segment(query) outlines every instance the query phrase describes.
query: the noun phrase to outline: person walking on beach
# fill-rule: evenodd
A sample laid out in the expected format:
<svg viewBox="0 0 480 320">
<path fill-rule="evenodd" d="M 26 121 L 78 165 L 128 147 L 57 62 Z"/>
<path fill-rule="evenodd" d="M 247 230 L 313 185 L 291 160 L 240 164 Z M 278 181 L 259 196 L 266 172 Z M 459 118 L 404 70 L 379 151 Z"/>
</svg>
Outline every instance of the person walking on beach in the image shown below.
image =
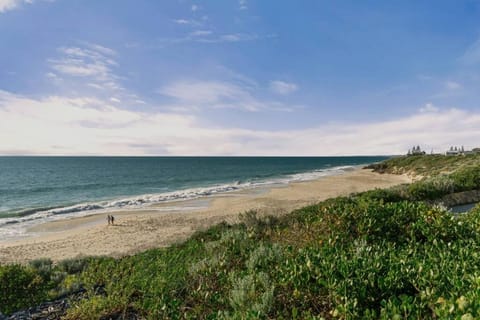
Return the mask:
<svg viewBox="0 0 480 320">
<path fill-rule="evenodd" d="M 109 225 L 114 225 L 114 216 L 109 214 L 110 215 L 107 215 L 108 226 Z"/>
</svg>

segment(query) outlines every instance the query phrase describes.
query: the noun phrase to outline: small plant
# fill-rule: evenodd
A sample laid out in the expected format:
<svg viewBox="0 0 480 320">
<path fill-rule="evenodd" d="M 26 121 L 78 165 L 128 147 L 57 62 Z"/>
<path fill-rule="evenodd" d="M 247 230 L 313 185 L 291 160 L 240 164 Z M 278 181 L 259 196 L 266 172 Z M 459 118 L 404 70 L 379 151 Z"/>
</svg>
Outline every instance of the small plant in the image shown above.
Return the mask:
<svg viewBox="0 0 480 320">
<path fill-rule="evenodd" d="M 53 263 L 51 259 L 45 258 L 39 258 L 41 259 L 36 259 L 31 261 L 29 264 L 32 268 L 38 272 L 46 281 L 49 281 L 53 267 Z"/>
<path fill-rule="evenodd" d="M 238 277 L 234 275 L 231 276 L 232 289 L 231 289 L 229 298 L 230 304 L 233 309 L 234 314 L 245 314 L 252 313 L 256 315 L 257 317 L 266 316 L 272 306 L 274 295 L 274 286 L 269 277 L 266 273 L 261 272 L 259 273 L 253 273 Z"/>
<path fill-rule="evenodd" d="M 252 272 L 255 272 L 255 270 L 265 270 L 279 262 L 283 258 L 283 253 L 280 245 L 276 244 L 271 245 L 267 245 L 261 242 L 254 251 L 252 251 L 246 264 L 248 269 Z"/>
<path fill-rule="evenodd" d="M 86 258 L 75 258 L 73 259 L 67 259 L 63 260 L 58 263 L 58 268 L 63 271 L 69 274 L 75 274 L 79 273 L 85 269 L 88 264 L 88 259 Z"/>
</svg>

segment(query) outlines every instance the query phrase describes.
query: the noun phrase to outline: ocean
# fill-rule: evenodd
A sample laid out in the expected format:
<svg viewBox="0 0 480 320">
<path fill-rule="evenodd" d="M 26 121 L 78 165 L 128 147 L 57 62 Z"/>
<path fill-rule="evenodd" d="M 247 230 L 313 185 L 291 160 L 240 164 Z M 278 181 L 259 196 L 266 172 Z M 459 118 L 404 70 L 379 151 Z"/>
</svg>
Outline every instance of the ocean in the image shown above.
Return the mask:
<svg viewBox="0 0 480 320">
<path fill-rule="evenodd" d="M 373 156 L 371 157 L 0 157 L 0 240 L 11 239 L 22 235 L 27 227 L 46 221 L 50 221 L 115 209 L 140 207 L 155 203 L 170 202 L 206 197 L 221 193 L 264 186 L 287 184 L 294 181 L 306 181 L 329 175 L 340 174 L 357 166 L 380 161 L 388 157 Z"/>
</svg>

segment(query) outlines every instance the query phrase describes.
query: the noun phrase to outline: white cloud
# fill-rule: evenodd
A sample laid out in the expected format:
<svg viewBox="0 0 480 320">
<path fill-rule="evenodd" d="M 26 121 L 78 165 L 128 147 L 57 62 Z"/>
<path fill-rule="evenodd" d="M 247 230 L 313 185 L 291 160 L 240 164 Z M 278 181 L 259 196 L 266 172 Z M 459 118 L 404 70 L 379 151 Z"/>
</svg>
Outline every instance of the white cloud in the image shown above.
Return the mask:
<svg viewBox="0 0 480 320">
<path fill-rule="evenodd" d="M 22 0 L 0 0 L 0 13 L 3 12 L 14 9 L 16 7 L 21 3 L 24 1 Z"/>
<path fill-rule="evenodd" d="M 6 11 L 15 9 L 19 7 L 21 5 L 25 3 L 27 4 L 31 4 L 35 1 L 33 0 L 0 0 L 0 13 L 6 12 Z"/>
<path fill-rule="evenodd" d="M 218 39 L 220 43 L 224 41 L 226 42 L 230 42 L 249 41 L 258 39 L 258 36 L 255 34 L 247 34 L 238 33 L 234 34 L 228 34 L 220 35 Z"/>
<path fill-rule="evenodd" d="M 194 5 L 191 6 L 191 11 L 196 12 L 199 8 L 199 6 L 194 4 Z"/>
<path fill-rule="evenodd" d="M 69 46 L 57 48 L 58 56 L 48 60 L 49 65 L 53 71 L 46 73 L 46 78 L 56 85 L 61 85 L 63 90 L 69 85 L 75 92 L 80 92 L 88 88 L 93 88 L 103 92 L 107 95 L 115 95 L 126 94 L 126 89 L 122 86 L 121 81 L 123 77 L 117 75 L 115 71 L 118 66 L 116 61 L 117 51 L 98 44 L 85 43 L 81 46 Z"/>
<path fill-rule="evenodd" d="M 35 2 L 41 1 L 48 2 L 52 2 L 56 0 L 0 0 L 0 14 L 10 10 L 21 8 L 23 4 L 32 4 Z"/>
<path fill-rule="evenodd" d="M 245 0 L 239 0 L 239 9 L 242 10 L 247 10 L 248 8 L 247 1 Z"/>
<path fill-rule="evenodd" d="M 299 106 L 288 106 L 276 101 L 264 101 L 256 98 L 250 86 L 243 83 L 239 84 L 225 81 L 180 81 L 168 85 L 157 91 L 161 94 L 169 97 L 174 100 L 176 110 L 187 110 L 190 108 L 196 110 L 207 108 L 227 108 L 236 109 L 253 112 L 264 110 L 281 111 L 291 111 Z"/>
<path fill-rule="evenodd" d="M 212 34 L 213 32 L 209 30 L 198 30 L 191 32 L 190 35 L 196 37 L 208 36 Z"/>
<path fill-rule="evenodd" d="M 277 80 L 275 81 L 271 81 L 270 84 L 270 90 L 278 94 L 285 95 L 295 92 L 298 88 L 298 86 L 294 83 L 290 83 L 282 81 Z"/>
<path fill-rule="evenodd" d="M 91 45 L 91 48 L 69 47 L 62 47 L 57 50 L 62 54 L 60 58 L 50 60 L 51 67 L 58 72 L 69 76 L 92 77 L 99 79 L 103 81 L 112 79 L 112 66 L 118 65 L 110 56 L 116 54 L 113 50 L 97 45 Z"/>
<path fill-rule="evenodd" d="M 102 86 L 96 83 L 87 83 L 87 86 L 90 87 L 100 90 L 104 90 L 105 88 Z"/>
<path fill-rule="evenodd" d="M 183 19 L 174 19 L 173 22 L 177 24 L 182 24 L 187 25 L 192 23 L 191 20 Z"/>
<path fill-rule="evenodd" d="M 204 25 L 204 21 L 193 19 L 180 18 L 178 19 L 173 19 L 172 22 L 178 25 L 181 25 L 187 27 L 187 26 L 196 27 L 202 27 L 200 26 Z M 201 19 L 203 20 L 203 18 Z"/>
<path fill-rule="evenodd" d="M 210 81 L 180 81 L 166 86 L 158 91 L 162 94 L 174 98 L 179 101 L 188 103 L 211 104 L 220 102 L 222 98 L 233 99 L 242 96 L 249 95 L 244 90 L 237 86 L 226 82 Z"/>
<path fill-rule="evenodd" d="M 105 47 L 100 45 L 91 43 L 87 43 L 86 45 L 90 48 L 106 56 L 114 56 L 118 53 L 116 51 L 110 48 Z"/>
<path fill-rule="evenodd" d="M 64 154 L 131 155 L 154 154 L 185 155 L 320 155 L 393 154 L 404 153 L 413 145 L 419 144 L 428 150 L 443 151 L 451 145 L 464 145 L 468 148 L 477 147 L 480 140 L 480 113 L 448 108 L 441 111 L 419 113 L 397 120 L 357 124 L 345 123 L 331 124 L 297 130 L 250 130 L 239 128 L 210 128 L 200 125 L 195 116 L 184 114 L 130 111 L 113 106 L 106 101 L 93 98 L 52 96 L 41 99 L 34 99 L 0 91 L 0 135 L 2 139 L 0 154 Z M 216 100 L 208 95 L 207 100 Z"/>
<path fill-rule="evenodd" d="M 433 112 L 438 112 L 439 110 L 439 108 L 435 106 L 431 103 L 426 103 L 424 107 L 420 108 L 420 112 L 422 113 Z"/>
<path fill-rule="evenodd" d="M 158 39 L 158 45 L 160 46 L 193 42 L 203 43 L 208 44 L 231 43 L 243 42 L 248 41 L 254 41 L 258 40 L 275 38 L 276 34 L 260 35 L 252 33 L 240 33 L 218 34 L 212 31 L 208 30 L 198 30 L 189 33 L 185 35 L 173 38 L 162 38 Z M 198 26 L 202 26 L 200 23 L 196 23 L 191 20 L 173 20 L 178 24 L 186 24 Z"/>
<path fill-rule="evenodd" d="M 453 81 L 446 81 L 445 84 L 446 88 L 450 90 L 454 90 L 458 89 L 462 87 L 461 84 L 458 83 Z"/>
<path fill-rule="evenodd" d="M 473 44 L 469 46 L 463 55 L 459 60 L 467 64 L 476 64 L 480 63 L 480 39 L 477 39 Z"/>
<path fill-rule="evenodd" d="M 47 72 L 45 75 L 47 78 L 55 84 L 62 84 L 64 80 L 55 73 L 51 72 Z"/>
</svg>

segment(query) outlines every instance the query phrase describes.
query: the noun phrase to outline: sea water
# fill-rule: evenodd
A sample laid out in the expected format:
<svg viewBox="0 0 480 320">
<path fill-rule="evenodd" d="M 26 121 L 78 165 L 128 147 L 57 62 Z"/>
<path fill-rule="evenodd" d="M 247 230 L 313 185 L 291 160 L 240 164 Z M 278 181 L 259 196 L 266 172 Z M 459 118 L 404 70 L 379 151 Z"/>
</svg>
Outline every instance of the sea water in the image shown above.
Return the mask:
<svg viewBox="0 0 480 320">
<path fill-rule="evenodd" d="M 115 209 L 126 208 L 137 208 L 155 203 L 194 199 L 237 190 L 262 186 L 286 184 L 293 181 L 302 181 L 315 179 L 327 175 L 339 174 L 356 166 L 381 161 L 387 157 L 376 157 L 0 157 L 0 241 L 22 235 L 27 227 L 41 222 L 62 219 Z"/>
</svg>

